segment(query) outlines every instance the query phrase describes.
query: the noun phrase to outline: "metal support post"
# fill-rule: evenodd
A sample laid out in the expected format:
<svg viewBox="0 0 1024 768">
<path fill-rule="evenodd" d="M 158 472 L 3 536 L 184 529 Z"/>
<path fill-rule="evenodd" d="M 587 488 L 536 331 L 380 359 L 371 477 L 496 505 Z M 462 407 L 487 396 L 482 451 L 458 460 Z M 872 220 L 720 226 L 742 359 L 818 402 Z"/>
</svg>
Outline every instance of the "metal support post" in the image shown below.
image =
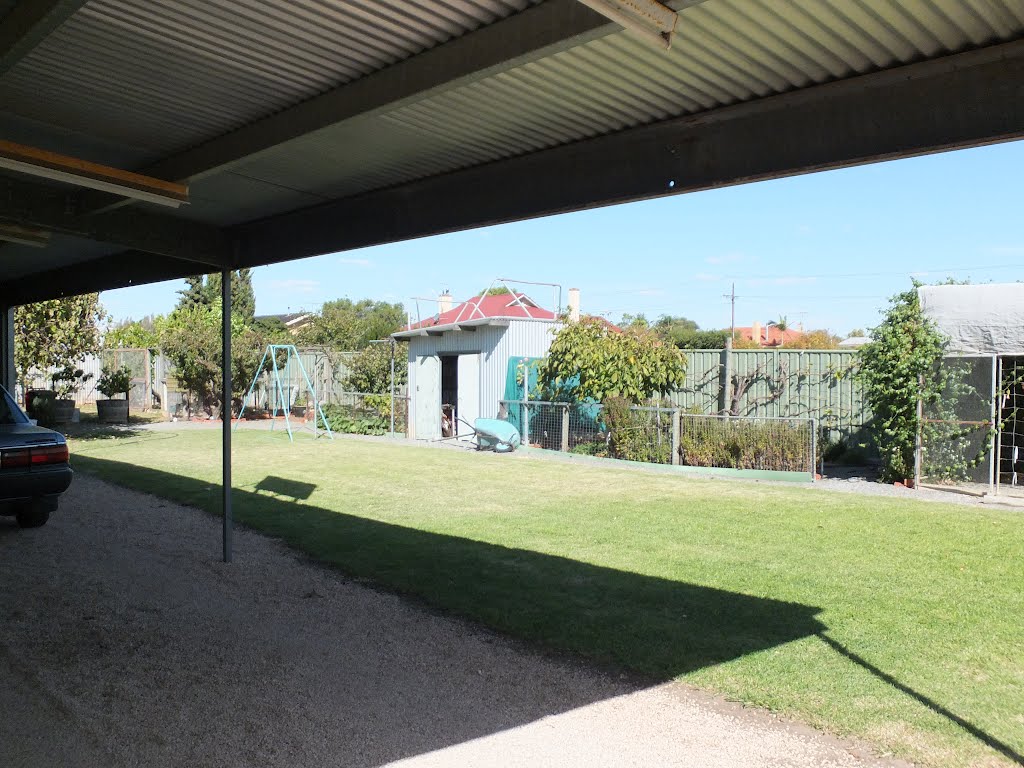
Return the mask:
<svg viewBox="0 0 1024 768">
<path fill-rule="evenodd" d="M 674 409 L 671 413 L 671 465 L 680 465 L 680 451 L 681 413 L 679 409 Z"/>
<path fill-rule="evenodd" d="M 990 424 L 989 468 L 989 492 L 995 495 L 995 477 L 997 472 L 996 463 L 996 444 L 998 431 L 998 413 L 997 406 L 999 385 L 998 384 L 998 373 L 999 361 L 997 356 L 993 354 L 992 359 Z"/>
<path fill-rule="evenodd" d="M 1001 483 L 1001 460 L 1002 438 L 1002 398 L 1001 393 L 1004 386 L 1003 381 L 1004 381 L 1003 358 L 997 358 L 998 366 L 996 396 L 994 399 L 997 401 L 996 408 L 997 419 L 996 426 L 994 471 L 995 479 L 994 495 L 998 496 L 1000 491 Z"/>
<path fill-rule="evenodd" d="M 221 412 L 222 420 L 222 492 L 223 518 L 223 561 L 229 564 L 232 560 L 232 529 L 233 525 L 232 510 L 231 447 L 232 425 L 231 418 L 232 400 L 231 365 L 231 292 L 232 270 L 223 270 L 221 274 L 222 286 L 222 404 Z"/>
<path fill-rule="evenodd" d="M 390 373 L 390 432 L 392 436 L 395 434 L 395 364 L 396 341 L 392 337 L 390 346 L 391 356 L 390 364 L 391 368 Z"/>
<path fill-rule="evenodd" d="M 923 436 L 923 398 L 920 396 L 923 389 L 923 375 L 919 380 L 918 384 L 919 390 L 916 413 L 917 421 L 914 462 L 914 490 L 920 490 L 922 468 Z"/>
<path fill-rule="evenodd" d="M 817 433 L 818 427 L 816 419 L 812 418 L 810 420 L 811 435 L 810 446 L 810 472 L 812 482 L 816 480 L 817 468 Z"/>
<path fill-rule="evenodd" d="M 570 424 L 569 404 L 567 403 L 562 406 L 561 426 L 562 424 L 561 435 L 561 451 L 568 452 L 570 448 L 569 434 Z"/>
<path fill-rule="evenodd" d="M 15 397 L 16 375 L 14 361 L 15 327 L 14 307 L 0 307 L 0 384 Z"/>
</svg>

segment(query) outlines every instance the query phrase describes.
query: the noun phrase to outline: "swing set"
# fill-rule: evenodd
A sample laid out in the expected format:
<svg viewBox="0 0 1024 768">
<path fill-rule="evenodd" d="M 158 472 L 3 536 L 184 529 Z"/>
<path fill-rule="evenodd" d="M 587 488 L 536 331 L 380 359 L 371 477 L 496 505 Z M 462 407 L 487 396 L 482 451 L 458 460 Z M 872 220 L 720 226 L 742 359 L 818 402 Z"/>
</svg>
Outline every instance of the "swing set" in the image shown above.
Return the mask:
<svg viewBox="0 0 1024 768">
<path fill-rule="evenodd" d="M 272 405 L 271 422 L 271 430 L 273 430 L 279 406 L 283 413 L 289 440 L 295 441 L 290 416 L 292 398 L 291 374 L 293 365 L 297 366 L 306 384 L 308 396 L 312 398 L 312 405 L 314 409 L 313 432 L 315 437 L 319 437 L 317 426 L 320 419 L 323 423 L 325 432 L 329 439 L 333 440 L 333 433 L 311 380 L 294 345 L 269 344 L 243 402 L 235 427 L 240 423 L 250 400 L 254 395 L 258 381 L 266 369 L 267 373 L 272 373 L 272 387 L 267 389 L 267 398 L 268 406 Z M 283 366 L 278 364 L 278 354 L 283 352 L 285 356 Z"/>
</svg>

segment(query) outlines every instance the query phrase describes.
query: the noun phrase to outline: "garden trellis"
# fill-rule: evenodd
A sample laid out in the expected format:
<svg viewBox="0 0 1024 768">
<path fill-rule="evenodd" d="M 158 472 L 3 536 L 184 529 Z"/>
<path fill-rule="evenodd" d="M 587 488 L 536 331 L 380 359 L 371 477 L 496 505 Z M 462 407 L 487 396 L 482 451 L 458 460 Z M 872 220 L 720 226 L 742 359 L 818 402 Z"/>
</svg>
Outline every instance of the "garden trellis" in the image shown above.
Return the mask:
<svg viewBox="0 0 1024 768">
<path fill-rule="evenodd" d="M 294 345 L 269 344 L 240 408 L 238 424 L 241 422 L 246 408 L 256 389 L 257 383 L 265 371 L 273 377 L 272 387 L 268 387 L 267 397 L 272 419 L 276 419 L 278 408 L 282 408 L 286 427 L 290 440 L 294 440 L 290 414 L 293 401 L 293 392 L 291 372 L 293 366 L 297 366 L 307 387 L 307 408 L 314 408 L 313 430 L 316 435 L 318 421 L 322 420 L 325 432 L 329 438 L 333 440 L 333 433 L 311 380 Z M 279 365 L 278 358 L 282 352 L 285 360 Z M 275 426 L 272 420 L 271 429 Z"/>
</svg>

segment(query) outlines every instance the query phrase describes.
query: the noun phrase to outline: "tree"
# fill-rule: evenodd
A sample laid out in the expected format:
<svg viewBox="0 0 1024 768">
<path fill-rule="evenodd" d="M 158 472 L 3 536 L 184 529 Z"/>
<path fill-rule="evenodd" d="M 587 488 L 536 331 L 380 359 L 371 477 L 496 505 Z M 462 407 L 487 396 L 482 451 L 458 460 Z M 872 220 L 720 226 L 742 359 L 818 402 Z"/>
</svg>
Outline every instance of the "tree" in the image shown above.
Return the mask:
<svg viewBox="0 0 1024 768">
<path fill-rule="evenodd" d="M 920 284 L 915 281 L 912 289 L 893 296 L 883 321 L 871 332 L 871 341 L 858 351 L 859 377 L 864 386 L 866 399 L 873 415 L 872 428 L 883 463 L 883 480 L 900 481 L 914 476 L 914 456 L 917 435 L 920 425 L 917 414 L 918 397 L 935 404 L 948 384 L 940 363 L 945 339 L 922 313 L 917 289 Z"/>
<path fill-rule="evenodd" d="M 509 295 L 513 293 L 507 286 L 502 285 L 495 287 L 491 287 L 481 293 L 481 295 L 487 296 L 504 295 Z"/>
<path fill-rule="evenodd" d="M 159 347 L 159 335 L 156 329 L 157 324 L 164 319 L 151 316 L 147 316 L 140 321 L 128 320 L 123 321 L 107 329 L 103 335 L 103 346 L 107 349 L 155 349 Z"/>
<path fill-rule="evenodd" d="M 643 328 L 630 328 L 623 331 L 615 331 L 599 318 L 588 317 L 566 325 L 556 334 L 547 357 L 539 367 L 539 384 L 550 396 L 557 397 L 568 391 L 577 399 L 603 400 L 607 397 L 618 396 L 637 403 L 673 389 L 682 384 L 685 376 L 685 358 L 679 350 L 667 344 L 651 331 Z"/>
<path fill-rule="evenodd" d="M 833 349 L 837 348 L 841 339 L 824 329 L 818 329 L 801 334 L 784 343 L 785 348 L 802 349 Z"/>
<path fill-rule="evenodd" d="M 860 328 L 854 328 L 847 334 L 846 338 L 863 337 L 867 335 L 864 329 Z"/>
<path fill-rule="evenodd" d="M 72 367 L 87 355 L 97 353 L 100 343 L 99 324 L 106 318 L 97 293 L 81 295 L 20 306 L 15 310 L 15 364 L 19 383 L 27 390 L 34 375 L 43 374 L 51 367 L 63 369 Z"/>
<path fill-rule="evenodd" d="M 190 395 L 189 412 L 201 409 L 212 416 L 223 410 L 222 395 L 222 351 L 221 304 L 219 300 L 209 306 L 196 303 L 179 307 L 160 324 L 160 347 L 175 366 L 175 375 Z M 266 341 L 241 315 L 232 313 L 231 323 L 232 345 L 232 394 L 237 406 L 253 378 L 266 347 Z"/>
<path fill-rule="evenodd" d="M 777 321 L 770 322 L 769 325 L 774 325 L 779 331 L 784 332 L 789 329 L 788 319 L 785 315 L 781 315 Z"/>
<path fill-rule="evenodd" d="M 391 378 L 391 359 L 392 351 L 391 344 L 370 344 L 357 354 L 348 360 L 349 373 L 343 382 L 343 387 L 350 391 L 379 394 L 390 394 Z M 395 358 L 395 388 L 407 382 L 408 368 L 406 363 L 408 351 L 407 343 L 395 344 L 394 354 Z"/>
<path fill-rule="evenodd" d="M 195 276 L 186 278 L 187 288 L 178 292 L 180 297 L 177 307 L 205 306 L 210 307 L 221 301 L 221 291 L 222 281 L 220 273 L 212 273 L 205 276 Z M 237 314 L 250 324 L 255 316 L 255 299 L 250 268 L 232 271 L 231 285 L 232 315 Z"/>
<path fill-rule="evenodd" d="M 696 333 L 699 329 L 698 324 L 694 321 L 682 316 L 661 315 L 655 323 L 653 327 L 658 333 L 664 337 L 668 338 L 675 334 L 690 333 Z"/>
<path fill-rule="evenodd" d="M 342 351 L 363 349 L 373 340 L 386 339 L 406 323 L 404 307 L 399 303 L 394 304 L 366 299 L 355 302 L 345 298 L 325 303 L 310 324 L 301 330 L 298 337 L 301 343 L 326 347 Z"/>
<path fill-rule="evenodd" d="M 625 328 L 638 328 L 645 329 L 650 328 L 650 323 L 644 314 L 639 313 L 637 314 L 623 314 L 621 325 Z"/>
</svg>

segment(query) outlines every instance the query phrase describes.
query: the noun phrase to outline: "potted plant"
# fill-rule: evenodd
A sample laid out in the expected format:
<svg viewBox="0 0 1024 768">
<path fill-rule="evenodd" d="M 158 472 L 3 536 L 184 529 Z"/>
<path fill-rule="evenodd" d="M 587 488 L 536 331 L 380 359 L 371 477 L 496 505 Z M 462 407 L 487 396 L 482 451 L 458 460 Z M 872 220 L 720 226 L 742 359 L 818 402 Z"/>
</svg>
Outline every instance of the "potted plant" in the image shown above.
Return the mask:
<svg viewBox="0 0 1024 768">
<path fill-rule="evenodd" d="M 51 385 L 54 396 L 51 418 L 53 423 L 58 424 L 68 423 L 73 419 L 75 408 L 75 401 L 71 396 L 87 381 L 92 378 L 92 374 L 85 374 L 82 369 L 68 365 L 51 375 Z"/>
<path fill-rule="evenodd" d="M 101 423 L 128 423 L 129 408 L 128 393 L 131 386 L 131 370 L 126 366 L 115 368 L 104 366 L 95 388 L 109 399 L 96 401 L 98 418 Z M 119 394 L 125 394 L 124 399 L 112 399 Z"/>
</svg>

